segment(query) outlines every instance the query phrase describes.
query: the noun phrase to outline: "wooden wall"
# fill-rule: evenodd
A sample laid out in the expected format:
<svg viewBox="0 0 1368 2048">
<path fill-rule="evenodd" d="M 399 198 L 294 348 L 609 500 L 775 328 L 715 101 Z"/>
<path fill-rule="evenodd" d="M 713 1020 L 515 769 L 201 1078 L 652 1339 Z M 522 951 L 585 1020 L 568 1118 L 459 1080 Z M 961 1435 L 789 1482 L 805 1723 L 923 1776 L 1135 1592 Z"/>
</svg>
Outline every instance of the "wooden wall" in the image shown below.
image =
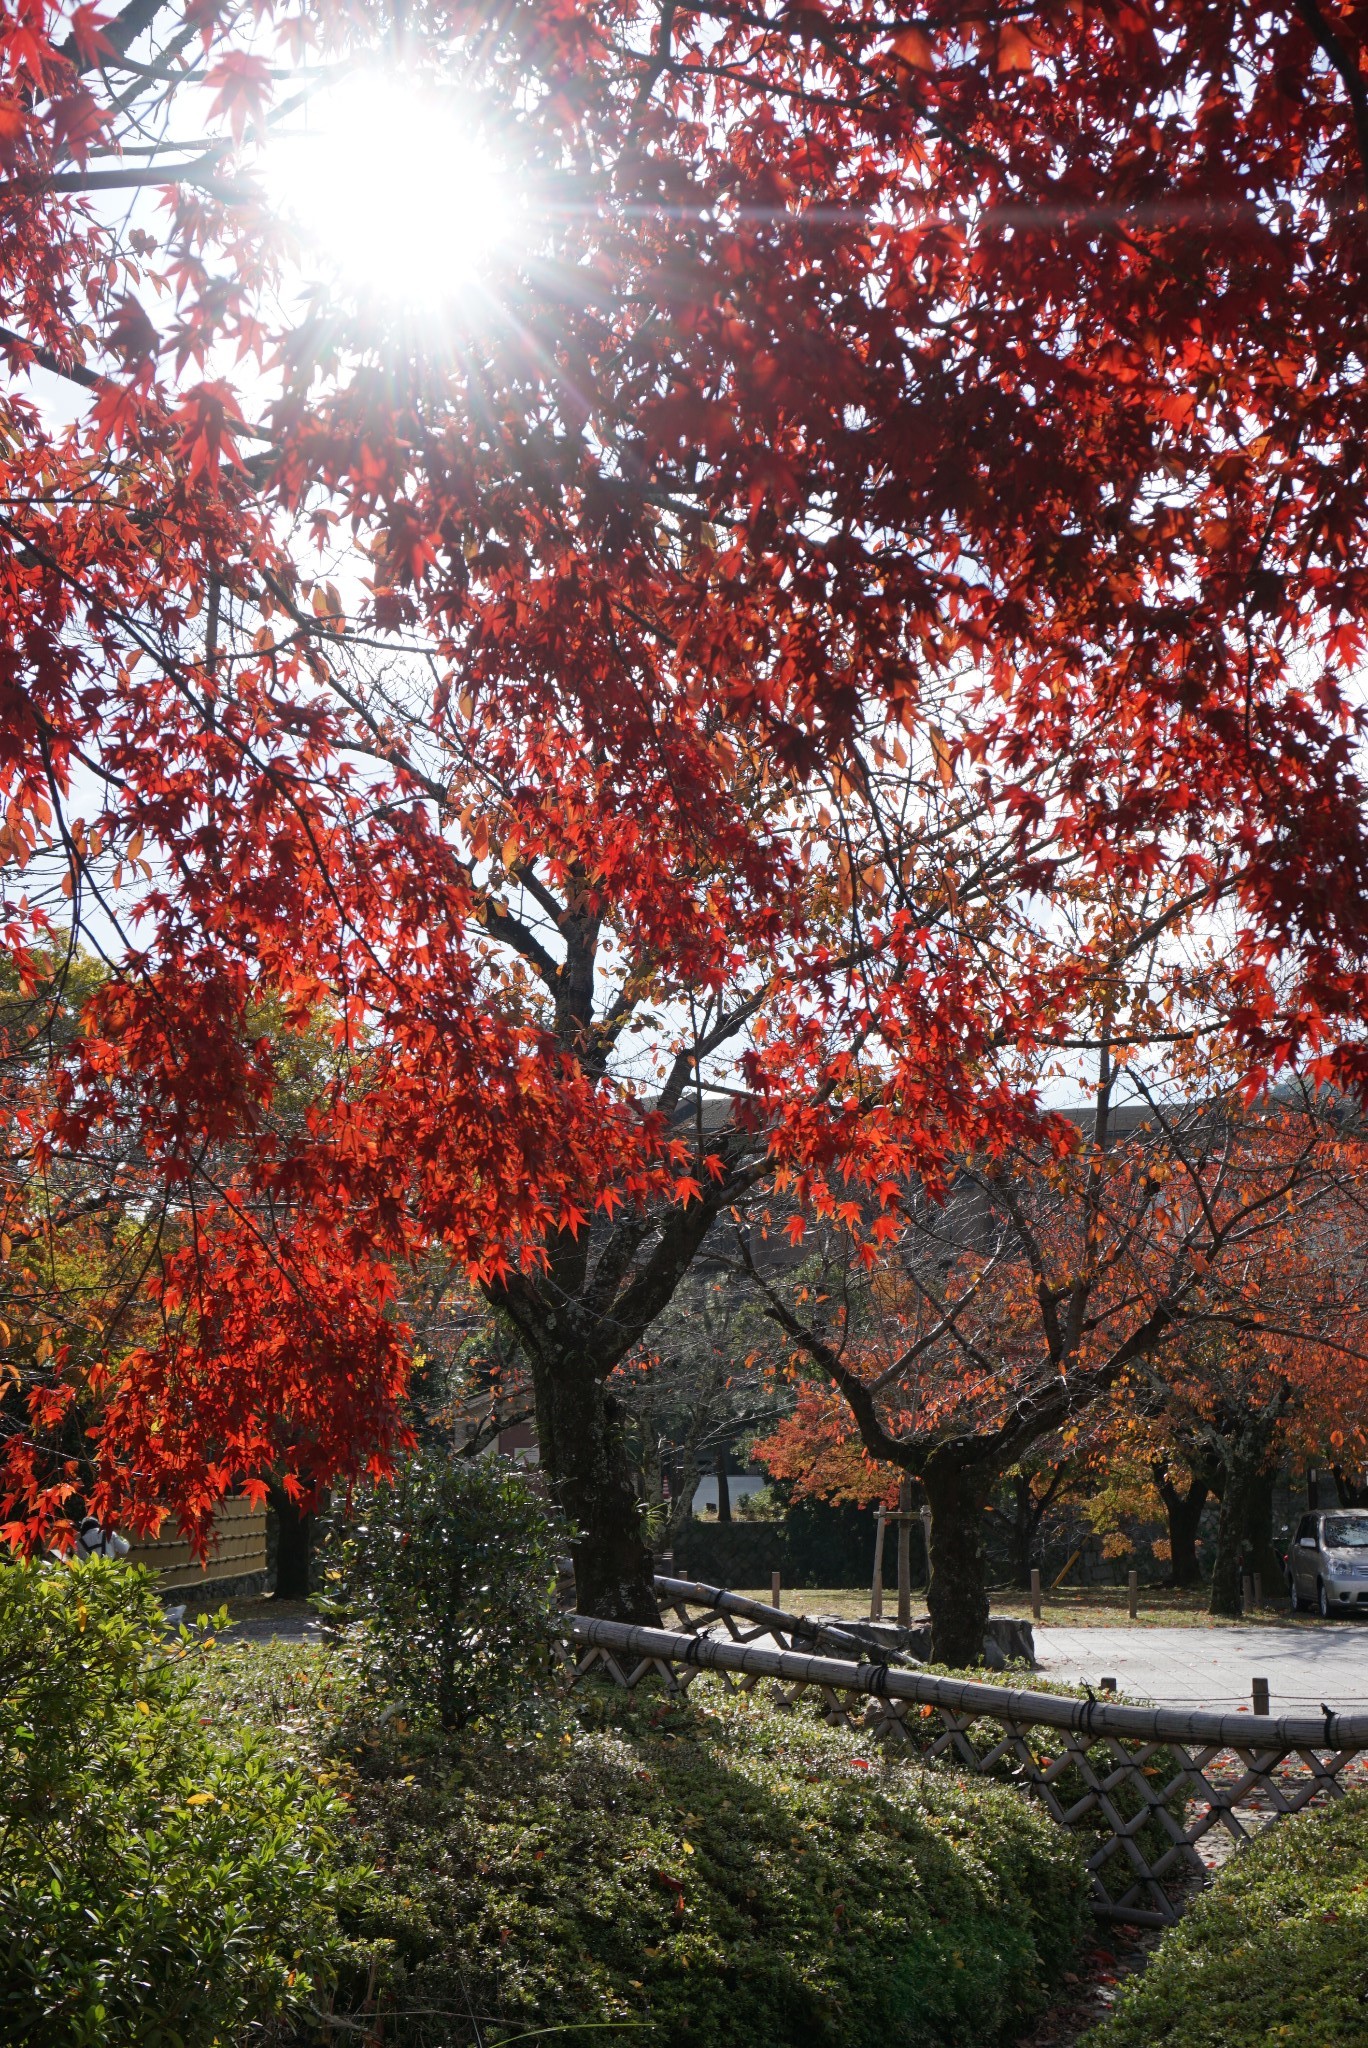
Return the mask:
<svg viewBox="0 0 1368 2048">
<path fill-rule="evenodd" d="M 211 1586 L 217 1581 L 266 1571 L 266 1506 L 255 1507 L 245 1499 L 233 1498 L 222 1503 L 216 1515 L 207 1568 L 199 1564 L 177 1526 L 169 1522 L 162 1537 L 136 1540 L 129 1554 L 130 1562 L 145 1566 L 157 1574 L 161 1591 L 188 1590 Z"/>
</svg>

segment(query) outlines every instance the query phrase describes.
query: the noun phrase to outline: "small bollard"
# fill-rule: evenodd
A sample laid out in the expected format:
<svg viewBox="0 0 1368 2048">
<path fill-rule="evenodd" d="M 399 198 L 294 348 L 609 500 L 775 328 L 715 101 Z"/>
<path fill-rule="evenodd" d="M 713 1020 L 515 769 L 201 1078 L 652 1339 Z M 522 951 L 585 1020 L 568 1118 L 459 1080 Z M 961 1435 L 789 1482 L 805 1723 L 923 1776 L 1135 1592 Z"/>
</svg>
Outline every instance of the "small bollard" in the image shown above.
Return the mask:
<svg viewBox="0 0 1368 2048">
<path fill-rule="evenodd" d="M 1252 1578 L 1248 1575 L 1244 1575 L 1242 1579 L 1242 1611 L 1247 1614 L 1252 1612 L 1254 1599 Z"/>
<path fill-rule="evenodd" d="M 1128 1609 L 1129 1617 L 1133 1620 L 1138 1617 L 1138 1572 L 1132 1569 L 1128 1574 Z"/>
<path fill-rule="evenodd" d="M 1268 1679 L 1255 1676 L 1252 1681 L 1252 1710 L 1255 1715 L 1267 1717 L 1270 1712 L 1270 1696 Z"/>
<path fill-rule="evenodd" d="M 1117 1679 L 1113 1676 L 1102 1676 L 1099 1681 L 1099 1688 L 1103 1694 L 1115 1694 L 1117 1690 Z"/>
<path fill-rule="evenodd" d="M 1032 1568 L 1030 1574 L 1030 1585 L 1031 1607 L 1033 1619 L 1038 1623 L 1042 1617 L 1042 1595 L 1041 1574 L 1039 1568 Z"/>
<path fill-rule="evenodd" d="M 773 1571 L 771 1579 L 771 1604 L 776 1609 L 781 1606 L 781 1575 L 780 1571 Z"/>
</svg>

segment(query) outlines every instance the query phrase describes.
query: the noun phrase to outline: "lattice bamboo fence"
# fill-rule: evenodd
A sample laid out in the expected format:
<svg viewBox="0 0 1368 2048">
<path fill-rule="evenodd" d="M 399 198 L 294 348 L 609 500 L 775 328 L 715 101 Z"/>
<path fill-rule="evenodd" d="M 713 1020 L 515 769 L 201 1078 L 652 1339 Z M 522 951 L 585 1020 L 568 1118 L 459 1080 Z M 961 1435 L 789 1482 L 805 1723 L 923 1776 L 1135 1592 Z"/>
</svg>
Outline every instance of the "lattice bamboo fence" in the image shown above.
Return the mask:
<svg viewBox="0 0 1368 2048">
<path fill-rule="evenodd" d="M 636 1628 L 573 1614 L 567 1617 L 567 1675 L 571 1685 L 598 1674 L 629 1690 L 651 1677 L 682 1693 L 702 1670 L 717 1673 L 728 1687 L 752 1691 L 773 1680 L 763 1696 L 783 1710 L 814 1696 L 828 1720 L 912 1749 L 922 1763 L 1012 1780 L 1038 1798 L 1060 1825 L 1097 1837 L 1088 1861 L 1094 1912 L 1101 1918 L 1159 1927 L 1175 1922 L 1194 1886 L 1206 1881 L 1218 1829 L 1237 1850 L 1267 1825 L 1364 1780 L 1368 1763 L 1368 1713 L 1262 1717 L 1135 1707 L 934 1676 L 904 1661 L 883 1658 L 860 1625 L 826 1625 L 693 1582 L 660 1578 L 656 1593 L 679 1617 L 677 1629 Z"/>
</svg>

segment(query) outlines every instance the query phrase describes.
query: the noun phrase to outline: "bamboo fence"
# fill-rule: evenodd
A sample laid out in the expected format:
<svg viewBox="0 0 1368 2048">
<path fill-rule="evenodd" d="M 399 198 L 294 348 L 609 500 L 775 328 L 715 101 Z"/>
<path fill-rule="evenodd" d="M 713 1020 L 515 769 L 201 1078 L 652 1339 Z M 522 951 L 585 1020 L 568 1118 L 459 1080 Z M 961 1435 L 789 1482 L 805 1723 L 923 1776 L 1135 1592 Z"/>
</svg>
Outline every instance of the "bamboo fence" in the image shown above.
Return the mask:
<svg viewBox="0 0 1368 2048">
<path fill-rule="evenodd" d="M 222 1501 L 215 1513 L 208 1559 L 202 1564 L 180 1531 L 164 1536 L 135 1539 L 129 1554 L 129 1562 L 145 1566 L 156 1574 L 160 1593 L 213 1587 L 217 1582 L 265 1572 L 267 1567 L 267 1515 L 265 1506 L 255 1506 L 245 1498 L 235 1497 Z"/>
<path fill-rule="evenodd" d="M 693 1582 L 662 1577 L 655 1591 L 679 1618 L 677 1629 L 634 1627 L 573 1614 L 566 1617 L 566 1675 L 571 1686 L 597 1674 L 628 1690 L 651 1678 L 682 1694 L 701 1671 L 715 1672 L 729 1688 L 752 1691 L 773 1680 L 764 1696 L 783 1711 L 811 1696 L 827 1719 L 908 1749 L 927 1765 L 1007 1779 L 1036 1797 L 1059 1825 L 1096 1838 L 1087 1859 L 1094 1914 L 1103 1919 L 1157 1927 L 1174 1923 L 1195 1886 L 1208 1881 L 1215 1831 L 1223 1831 L 1225 1850 L 1241 1848 L 1265 1827 L 1366 1779 L 1368 1713 L 1276 1717 L 1132 1706 L 939 1676 L 876 1651 L 859 1624 L 826 1624 Z"/>
</svg>

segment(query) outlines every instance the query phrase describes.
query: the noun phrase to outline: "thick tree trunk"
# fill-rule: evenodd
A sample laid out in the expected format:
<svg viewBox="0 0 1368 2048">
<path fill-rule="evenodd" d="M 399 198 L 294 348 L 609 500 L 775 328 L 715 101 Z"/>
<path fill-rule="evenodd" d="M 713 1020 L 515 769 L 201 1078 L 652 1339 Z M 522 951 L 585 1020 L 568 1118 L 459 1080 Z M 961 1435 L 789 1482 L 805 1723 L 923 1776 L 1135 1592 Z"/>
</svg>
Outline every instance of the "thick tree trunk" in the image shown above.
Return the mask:
<svg viewBox="0 0 1368 2048">
<path fill-rule="evenodd" d="M 1166 1513 L 1170 1548 L 1170 1582 L 1176 1589 L 1190 1589 L 1200 1583 L 1200 1566 L 1197 1551 L 1197 1541 L 1201 1518 L 1210 1490 L 1205 1479 L 1198 1475 L 1193 1477 L 1185 1491 L 1175 1485 L 1163 1466 L 1155 1466 L 1155 1485 Z"/>
<path fill-rule="evenodd" d="M 1260 1416 L 1244 1421 L 1237 1434 L 1226 1439 L 1223 1485 L 1217 1531 L 1209 1610 L 1212 1615 L 1235 1617 L 1241 1612 L 1241 1577 L 1249 1565 L 1248 1534 L 1275 1420 Z"/>
<path fill-rule="evenodd" d="M 730 1523 L 732 1519 L 731 1502 L 728 1481 L 728 1455 L 725 1447 L 719 1447 L 716 1454 L 715 1465 L 718 1498 L 717 1503 L 717 1516 L 719 1523 Z"/>
<path fill-rule="evenodd" d="M 989 1613 L 983 1524 L 987 1490 L 983 1475 L 959 1461 L 933 1452 L 924 1465 L 922 1478 L 931 1514 L 930 1553 L 931 1572 L 927 1598 L 931 1629 L 932 1661 L 957 1667 L 975 1666 L 981 1658 Z"/>
<path fill-rule="evenodd" d="M 315 1520 L 312 1512 L 303 1512 L 281 1487 L 272 1487 L 269 1497 L 269 1505 L 276 1523 L 276 1544 L 274 1598 L 284 1600 L 306 1600 L 311 1592 L 311 1565 Z"/>
<path fill-rule="evenodd" d="M 642 1519 L 632 1482 L 618 1405 L 587 1361 L 571 1358 L 534 1365 L 533 1374 L 541 1462 L 552 1495 L 572 1532 L 571 1549 L 575 1567 L 577 1608 L 581 1613 L 630 1624 L 659 1625 L 659 1612 L 652 1589 L 653 1565 L 643 1537 Z"/>
<path fill-rule="evenodd" d="M 1255 1476 L 1250 1488 L 1247 1501 L 1245 1531 L 1245 1549 L 1249 1570 L 1261 1576 L 1264 1587 L 1270 1589 L 1277 1586 L 1281 1579 L 1281 1562 L 1273 1542 L 1273 1499 L 1276 1474 L 1266 1463 Z"/>
</svg>

